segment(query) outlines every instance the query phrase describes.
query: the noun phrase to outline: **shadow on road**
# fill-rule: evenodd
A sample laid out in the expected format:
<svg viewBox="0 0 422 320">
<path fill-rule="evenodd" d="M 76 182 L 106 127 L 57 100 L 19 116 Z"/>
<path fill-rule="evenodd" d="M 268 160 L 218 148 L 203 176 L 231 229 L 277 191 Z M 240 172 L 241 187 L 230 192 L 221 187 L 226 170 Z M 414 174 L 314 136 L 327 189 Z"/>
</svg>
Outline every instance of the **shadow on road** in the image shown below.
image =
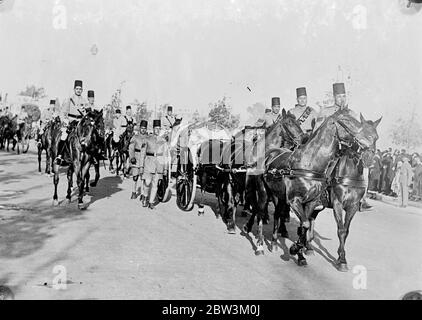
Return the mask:
<svg viewBox="0 0 422 320">
<path fill-rule="evenodd" d="M 97 186 L 95 187 L 90 187 L 90 192 L 88 193 L 92 196 L 91 200 L 88 205 L 90 206 L 96 202 L 105 198 L 107 198 L 118 192 L 122 190 L 124 190 L 118 186 L 123 182 L 123 179 L 119 176 L 108 176 L 110 177 L 100 178 L 100 179 Z"/>
<path fill-rule="evenodd" d="M 46 200 L 45 199 L 32 202 L 23 202 L 17 205 L 13 204 L 0 205 L 0 257 L 5 258 L 18 258 L 29 255 L 42 248 L 45 243 L 52 236 L 52 231 L 57 224 L 82 219 L 84 218 L 76 208 L 64 207 L 49 207 L 40 204 Z"/>
</svg>

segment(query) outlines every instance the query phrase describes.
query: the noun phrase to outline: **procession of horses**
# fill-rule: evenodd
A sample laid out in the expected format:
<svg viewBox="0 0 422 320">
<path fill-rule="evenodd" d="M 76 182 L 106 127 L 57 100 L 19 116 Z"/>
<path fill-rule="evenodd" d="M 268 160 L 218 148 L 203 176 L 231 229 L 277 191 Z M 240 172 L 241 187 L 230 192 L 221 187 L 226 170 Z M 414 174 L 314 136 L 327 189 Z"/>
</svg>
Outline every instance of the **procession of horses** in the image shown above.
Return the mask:
<svg viewBox="0 0 422 320">
<path fill-rule="evenodd" d="M 289 238 L 286 226 L 290 221 L 290 211 L 295 214 L 300 224 L 297 230 L 297 239 L 289 249 L 291 255 L 296 256 L 299 267 L 307 265 L 306 255 L 311 254 L 316 217 L 325 208 L 333 209 L 339 240 L 337 267 L 338 271 L 348 271 L 345 244 L 352 219 L 359 209 L 359 204 L 365 192 L 366 184 L 363 175 L 363 165 L 372 159 L 378 137 L 376 129 L 381 120 L 371 121 L 360 115 L 360 121 L 354 118 L 346 107 L 326 118 L 322 124 L 310 134 L 303 132 L 295 116 L 283 109 L 274 124 L 267 128 L 247 126 L 232 134 L 228 140 L 215 137 L 207 122 L 184 124 L 177 122 L 166 136 L 167 145 L 164 161 L 165 172 L 158 185 L 157 200 L 163 202 L 170 201 L 172 190 L 176 192 L 176 206 L 183 211 L 191 211 L 197 204 L 199 217 L 204 213 L 204 193 L 215 194 L 218 205 L 218 211 L 230 234 L 236 233 L 235 220 L 237 207 L 241 205 L 250 207 L 251 216 L 241 230 L 248 234 L 256 221 L 258 226 L 257 233 L 256 255 L 264 254 L 263 224 L 268 220 L 268 206 L 271 201 L 274 205 L 273 218 L 274 222 L 271 242 L 273 251 L 278 250 L 278 236 Z M 132 124 L 128 125 L 125 132 L 116 144 L 111 137 L 112 133 L 105 129 L 103 111 L 91 110 L 85 114 L 75 127 L 70 128 L 65 151 L 58 150 L 63 124 L 58 116 L 48 122 L 38 140 L 38 172 L 42 172 L 43 163 L 42 158 L 45 152 L 45 173 L 53 177 L 53 206 L 59 205 L 58 187 L 61 167 L 67 167 L 67 188 L 66 199 L 71 202 L 74 178 L 76 174 L 78 209 L 87 209 L 82 199 L 87 191 L 101 183 L 99 166 L 107 164 L 98 157 L 100 145 L 107 150 L 108 170 L 113 174 L 130 177 L 129 145 L 132 138 L 136 133 Z M 0 120 L 0 148 L 8 152 L 26 153 L 29 147 L 30 125 L 17 127 L 15 121 L 3 116 Z M 61 151 L 64 155 L 64 162 L 60 165 L 55 160 Z M 95 170 L 95 178 L 91 182 L 90 171 L 92 165 Z M 322 209 L 318 208 L 319 200 L 324 204 Z"/>
</svg>

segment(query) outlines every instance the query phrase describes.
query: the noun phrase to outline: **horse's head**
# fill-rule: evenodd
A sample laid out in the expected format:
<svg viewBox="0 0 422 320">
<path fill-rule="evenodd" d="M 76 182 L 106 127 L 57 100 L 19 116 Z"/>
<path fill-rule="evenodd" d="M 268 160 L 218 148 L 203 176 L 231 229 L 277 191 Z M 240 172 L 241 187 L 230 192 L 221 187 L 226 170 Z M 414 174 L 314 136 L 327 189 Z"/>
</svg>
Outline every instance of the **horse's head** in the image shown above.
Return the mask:
<svg viewBox="0 0 422 320">
<path fill-rule="evenodd" d="M 339 138 L 342 143 L 355 144 L 359 147 L 362 151 L 369 150 L 375 151 L 376 147 L 376 142 L 379 137 L 376 129 L 381 121 L 382 117 L 375 122 L 370 120 L 366 121 L 362 115 L 360 115 L 360 122 L 354 118 L 347 109 L 336 113 L 333 120 L 338 124 L 337 129 L 337 133 Z"/>
<path fill-rule="evenodd" d="M 290 111 L 286 112 L 283 108 L 281 121 L 280 122 L 281 131 L 280 134 L 287 143 L 292 144 L 296 147 L 302 143 L 304 137 L 304 133 L 300 126 L 300 125 L 296 118 L 294 114 L 290 113 Z"/>
<path fill-rule="evenodd" d="M 83 117 L 79 123 L 76 128 L 76 134 L 79 140 L 79 142 L 82 148 L 82 150 L 85 150 L 90 148 L 94 138 L 95 120 L 92 116 L 91 112 Z"/>
<path fill-rule="evenodd" d="M 95 132 L 99 137 L 103 139 L 105 136 L 105 126 L 103 114 L 103 110 L 99 111 L 94 109 L 95 110 L 90 111 L 89 114 L 89 115 L 94 122 L 94 128 Z"/>
</svg>

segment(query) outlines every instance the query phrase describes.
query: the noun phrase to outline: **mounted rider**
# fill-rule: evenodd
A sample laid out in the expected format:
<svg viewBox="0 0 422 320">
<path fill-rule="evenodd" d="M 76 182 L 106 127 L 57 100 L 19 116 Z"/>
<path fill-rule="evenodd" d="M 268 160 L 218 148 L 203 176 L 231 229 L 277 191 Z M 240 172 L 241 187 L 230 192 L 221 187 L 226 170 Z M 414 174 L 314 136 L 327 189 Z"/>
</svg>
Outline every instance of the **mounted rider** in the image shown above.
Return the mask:
<svg viewBox="0 0 422 320">
<path fill-rule="evenodd" d="M 171 105 L 167 106 L 167 114 L 161 118 L 161 122 L 163 129 L 163 134 L 168 135 L 169 135 L 176 121 L 176 117 L 173 114 L 173 107 L 174 106 Z"/>
<path fill-rule="evenodd" d="M 126 112 L 124 116 L 126 119 L 127 124 L 132 123 L 135 127 L 136 125 L 136 119 L 133 115 L 132 109 L 130 105 L 129 105 L 127 106 L 126 107 Z"/>
<path fill-rule="evenodd" d="M 88 104 L 85 109 L 86 112 L 90 112 L 94 110 L 95 110 L 95 94 L 94 90 L 88 90 L 87 95 Z"/>
<path fill-rule="evenodd" d="M 264 115 L 264 122 L 265 128 L 267 128 L 274 124 L 277 120 L 280 115 L 280 109 L 281 107 L 280 102 L 280 98 L 278 97 L 273 97 L 272 99 L 271 112 Z"/>
<path fill-rule="evenodd" d="M 157 192 L 159 180 L 163 178 L 163 174 L 166 174 L 164 164 L 167 145 L 166 140 L 160 135 L 161 131 L 161 120 L 153 120 L 153 129 L 154 133 L 146 139 L 146 149 L 144 161 L 144 165 L 143 182 L 144 186 L 142 202 L 143 207 L 147 207 L 151 209 L 155 209 L 154 203 Z"/>
<path fill-rule="evenodd" d="M 122 136 L 127 127 L 128 123 L 126 117 L 122 115 L 121 110 L 116 108 L 115 113 L 115 117 L 113 120 L 113 130 L 112 128 L 113 134 L 113 141 L 117 144 L 120 140 L 121 134 Z"/>
<path fill-rule="evenodd" d="M 21 133 L 23 129 L 25 129 L 26 124 L 28 119 L 29 119 L 29 116 L 25 109 L 25 106 L 22 106 L 20 111 L 17 115 L 17 122 L 18 128 L 17 135 L 19 140 L 21 140 Z"/>
<path fill-rule="evenodd" d="M 84 115 L 95 110 L 96 110 L 95 105 L 95 94 L 94 90 L 88 90 L 87 94 L 88 104 L 85 108 L 84 113 Z M 99 137 L 98 146 L 97 152 L 98 151 L 96 158 L 99 160 L 107 160 L 106 154 L 106 150 L 105 141 L 103 137 Z"/>
<path fill-rule="evenodd" d="M 54 118 L 54 112 L 56 101 L 57 100 L 50 100 L 50 104 L 49 105 L 41 114 L 41 116 L 39 122 L 39 130 L 37 138 L 37 143 L 41 143 L 40 141 L 41 137 L 44 132 L 45 128 L 50 121 Z"/>
<path fill-rule="evenodd" d="M 74 85 L 74 94 L 68 99 L 63 102 L 61 113 L 61 120 L 64 125 L 61 130 L 61 139 L 58 146 L 58 155 L 56 160 L 57 164 L 62 164 L 68 135 L 77 125 L 82 118 L 86 111 L 85 110 L 88 104 L 87 100 L 82 97 L 83 87 L 83 82 L 80 80 L 75 80 Z"/>
<path fill-rule="evenodd" d="M 145 120 L 141 120 L 139 134 L 134 135 L 131 140 L 129 146 L 129 157 L 132 169 L 133 181 L 133 186 L 131 199 L 137 199 L 137 190 L 138 180 L 141 179 L 141 196 L 140 200 L 143 201 L 144 197 L 143 192 L 143 180 L 144 164 L 146 149 L 146 141 L 148 137 L 147 128 L 149 123 Z"/>
<path fill-rule="evenodd" d="M 310 135 L 313 129 L 313 125 L 315 125 L 316 119 L 318 114 L 312 107 L 307 106 L 307 93 L 305 87 L 301 87 L 296 89 L 297 103 L 294 108 L 290 109 L 289 112 L 294 115 L 299 122 L 302 129 L 306 134 Z"/>
</svg>

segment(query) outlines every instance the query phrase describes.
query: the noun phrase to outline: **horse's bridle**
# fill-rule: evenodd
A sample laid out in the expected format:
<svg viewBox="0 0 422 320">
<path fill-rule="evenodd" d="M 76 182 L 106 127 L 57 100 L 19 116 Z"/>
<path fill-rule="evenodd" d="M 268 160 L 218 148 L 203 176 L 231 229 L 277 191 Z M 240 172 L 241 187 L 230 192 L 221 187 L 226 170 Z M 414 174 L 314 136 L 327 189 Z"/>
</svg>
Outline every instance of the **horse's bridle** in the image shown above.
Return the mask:
<svg viewBox="0 0 422 320">
<path fill-rule="evenodd" d="M 295 136 L 281 119 L 281 125 L 283 130 L 287 136 L 287 137 L 293 145 L 294 148 L 296 148 L 300 146 L 301 144 L 300 140 L 301 142 L 303 139 L 303 137 L 304 133 L 302 132 L 299 138 L 300 138 L 299 141 L 295 138 Z"/>
</svg>

